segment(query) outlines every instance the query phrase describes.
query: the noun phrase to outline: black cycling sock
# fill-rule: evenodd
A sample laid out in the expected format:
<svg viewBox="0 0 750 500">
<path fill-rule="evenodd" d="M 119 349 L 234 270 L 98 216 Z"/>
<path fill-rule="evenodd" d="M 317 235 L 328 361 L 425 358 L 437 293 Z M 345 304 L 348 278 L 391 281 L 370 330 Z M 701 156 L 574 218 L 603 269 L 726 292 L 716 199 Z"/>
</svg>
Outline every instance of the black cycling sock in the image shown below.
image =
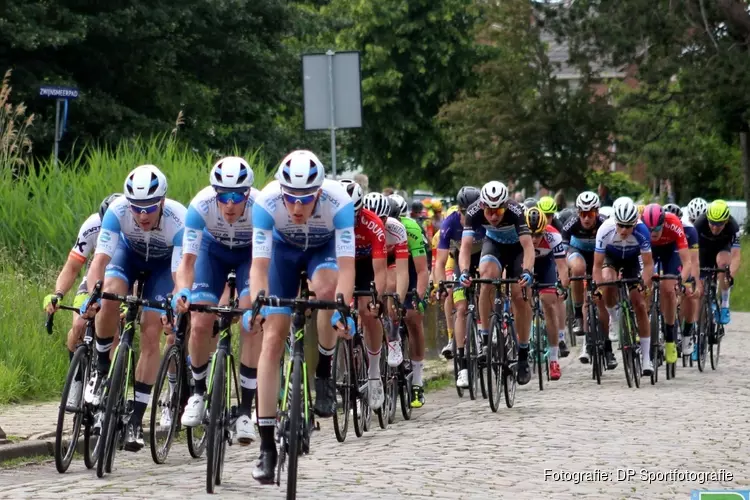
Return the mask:
<svg viewBox="0 0 750 500">
<path fill-rule="evenodd" d="M 671 325 L 667 324 L 665 330 L 665 341 L 668 342 L 675 342 L 675 325 L 673 324 Z"/>
<path fill-rule="evenodd" d="M 131 422 L 141 427 L 144 414 L 150 398 L 152 385 L 136 381 L 134 385 L 135 399 L 133 403 L 133 414 Z"/>
<path fill-rule="evenodd" d="M 95 338 L 95 345 L 97 353 L 97 371 L 101 374 L 105 374 L 109 372 L 111 362 L 110 359 L 110 353 L 113 343 L 114 338 L 103 339 L 97 336 Z"/>
<path fill-rule="evenodd" d="M 276 420 L 275 416 L 270 417 L 259 417 L 258 422 L 259 432 L 261 440 L 260 447 L 261 451 L 276 451 L 274 435 Z"/>
<path fill-rule="evenodd" d="M 519 344 L 519 361 L 526 361 L 528 360 L 529 348 L 529 344 Z"/>
<path fill-rule="evenodd" d="M 240 376 L 241 398 L 239 410 L 240 415 L 250 416 L 251 414 L 252 404 L 255 396 L 257 385 L 257 368 L 252 368 L 240 363 Z"/>
<path fill-rule="evenodd" d="M 612 347 L 612 340 L 611 342 L 608 338 L 606 339 L 605 340 L 605 353 L 611 353 L 613 352 Z"/>
<path fill-rule="evenodd" d="M 193 366 L 191 362 L 191 369 L 193 377 L 194 383 L 194 394 L 206 394 L 207 386 L 208 362 L 203 365 L 199 367 Z"/>
<path fill-rule="evenodd" d="M 579 319 L 583 317 L 582 310 L 582 305 L 574 305 L 574 317 L 577 319 Z"/>
<path fill-rule="evenodd" d="M 324 347 L 320 344 L 318 344 L 318 348 L 319 354 L 318 363 L 316 369 L 316 377 L 326 379 L 331 377 L 332 357 L 334 353 L 334 347 L 329 349 Z"/>
</svg>

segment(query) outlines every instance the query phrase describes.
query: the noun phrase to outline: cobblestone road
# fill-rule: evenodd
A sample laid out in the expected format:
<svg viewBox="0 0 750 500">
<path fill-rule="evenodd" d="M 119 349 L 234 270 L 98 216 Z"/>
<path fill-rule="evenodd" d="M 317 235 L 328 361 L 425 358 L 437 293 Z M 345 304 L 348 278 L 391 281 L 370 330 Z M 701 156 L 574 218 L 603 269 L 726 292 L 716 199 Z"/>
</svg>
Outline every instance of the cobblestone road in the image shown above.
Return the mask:
<svg viewBox="0 0 750 500">
<path fill-rule="evenodd" d="M 518 391 L 515 408 L 492 413 L 486 401 L 459 400 L 452 388 L 428 395 L 428 405 L 410 422 L 399 421 L 386 431 L 376 428 L 359 440 L 351 433 L 344 445 L 336 442 L 330 423 L 314 436 L 313 453 L 300 461 L 299 498 L 349 499 L 354 498 L 562 498 L 687 499 L 692 489 L 748 489 L 750 484 L 747 453 L 750 430 L 746 409 L 750 396 L 750 365 L 741 353 L 750 332 L 750 314 L 734 314 L 731 331 L 722 345 L 721 367 L 716 372 L 677 367 L 677 379 L 651 386 L 646 379 L 639 390 L 626 388 L 622 367 L 607 374 L 600 387 L 591 380 L 589 367 L 578 364 L 573 355 L 564 361 L 562 379 L 540 393 L 535 382 Z M 100 480 L 76 461 L 66 475 L 58 474 L 51 463 L 0 471 L 0 498 L 204 498 L 205 462 L 190 459 L 183 444 L 176 444 L 166 465 L 154 466 L 146 449 L 137 455 L 119 453 L 114 473 Z M 283 498 L 285 488 L 256 486 L 248 473 L 258 449 L 230 447 L 224 477 L 218 492 L 225 498 Z M 641 470 L 661 475 L 675 469 L 692 473 L 716 471 L 717 477 L 703 483 L 662 476 L 650 483 L 641 477 Z M 554 473 L 586 472 L 595 477 L 561 481 Z M 617 470 L 632 469 L 636 476 L 618 482 Z"/>
</svg>

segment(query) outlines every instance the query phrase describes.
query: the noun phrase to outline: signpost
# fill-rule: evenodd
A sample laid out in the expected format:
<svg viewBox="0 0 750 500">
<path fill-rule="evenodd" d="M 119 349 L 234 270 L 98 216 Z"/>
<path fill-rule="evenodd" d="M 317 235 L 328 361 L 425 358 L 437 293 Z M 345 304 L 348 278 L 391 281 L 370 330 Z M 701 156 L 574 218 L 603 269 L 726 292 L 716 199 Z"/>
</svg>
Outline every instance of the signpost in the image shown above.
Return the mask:
<svg viewBox="0 0 750 500">
<path fill-rule="evenodd" d="M 358 51 L 335 52 L 329 49 L 325 54 L 303 54 L 302 59 L 304 113 L 305 130 L 330 130 L 331 140 L 331 158 L 333 179 L 336 179 L 336 130 L 344 128 L 360 128 L 362 123 L 361 81 L 360 68 L 360 55 Z"/>
<path fill-rule="evenodd" d="M 54 150 L 54 164 L 57 165 L 59 150 L 59 142 L 64 132 L 67 120 L 68 100 L 79 98 L 79 90 L 76 88 L 60 86 L 41 86 L 39 92 L 40 97 L 56 99 L 55 137 Z M 61 104 L 63 109 L 61 117 Z"/>
</svg>

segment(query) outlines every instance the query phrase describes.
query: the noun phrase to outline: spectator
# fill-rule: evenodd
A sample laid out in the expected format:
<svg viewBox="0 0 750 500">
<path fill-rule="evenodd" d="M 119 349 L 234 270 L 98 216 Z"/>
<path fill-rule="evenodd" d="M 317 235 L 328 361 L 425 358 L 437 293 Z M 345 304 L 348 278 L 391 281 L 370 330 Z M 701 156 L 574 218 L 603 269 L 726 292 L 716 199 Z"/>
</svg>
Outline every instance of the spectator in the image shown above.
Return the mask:
<svg viewBox="0 0 750 500">
<path fill-rule="evenodd" d="M 562 189 L 558 190 L 554 197 L 555 202 L 557 206 L 558 211 L 561 211 L 567 208 L 567 204 L 566 199 L 564 193 Z"/>
<path fill-rule="evenodd" d="M 598 187 L 598 192 L 600 199 L 601 206 L 612 206 L 613 202 L 612 198 L 609 192 L 609 188 L 604 184 L 600 183 Z"/>
<path fill-rule="evenodd" d="M 382 194 L 386 196 L 389 196 L 393 194 L 394 193 L 394 189 L 390 187 L 386 187 L 385 189 L 384 187 Z"/>
<path fill-rule="evenodd" d="M 522 192 L 518 191 L 516 191 L 514 195 L 514 200 L 518 203 L 522 205 L 525 199 L 525 198 Z"/>
</svg>

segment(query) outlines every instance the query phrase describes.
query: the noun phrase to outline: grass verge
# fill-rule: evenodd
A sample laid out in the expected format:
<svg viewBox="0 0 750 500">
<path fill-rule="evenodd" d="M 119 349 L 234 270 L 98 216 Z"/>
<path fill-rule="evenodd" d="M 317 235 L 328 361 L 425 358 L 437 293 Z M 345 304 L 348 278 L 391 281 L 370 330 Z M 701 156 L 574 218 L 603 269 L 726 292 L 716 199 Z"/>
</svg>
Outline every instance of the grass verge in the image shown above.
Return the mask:
<svg viewBox="0 0 750 500">
<path fill-rule="evenodd" d="M 750 311 L 750 236 L 742 238 L 741 245 L 741 252 L 742 258 L 740 267 L 734 279 L 734 286 L 731 292 L 731 309 L 734 311 L 742 311 L 746 312 Z"/>
</svg>

